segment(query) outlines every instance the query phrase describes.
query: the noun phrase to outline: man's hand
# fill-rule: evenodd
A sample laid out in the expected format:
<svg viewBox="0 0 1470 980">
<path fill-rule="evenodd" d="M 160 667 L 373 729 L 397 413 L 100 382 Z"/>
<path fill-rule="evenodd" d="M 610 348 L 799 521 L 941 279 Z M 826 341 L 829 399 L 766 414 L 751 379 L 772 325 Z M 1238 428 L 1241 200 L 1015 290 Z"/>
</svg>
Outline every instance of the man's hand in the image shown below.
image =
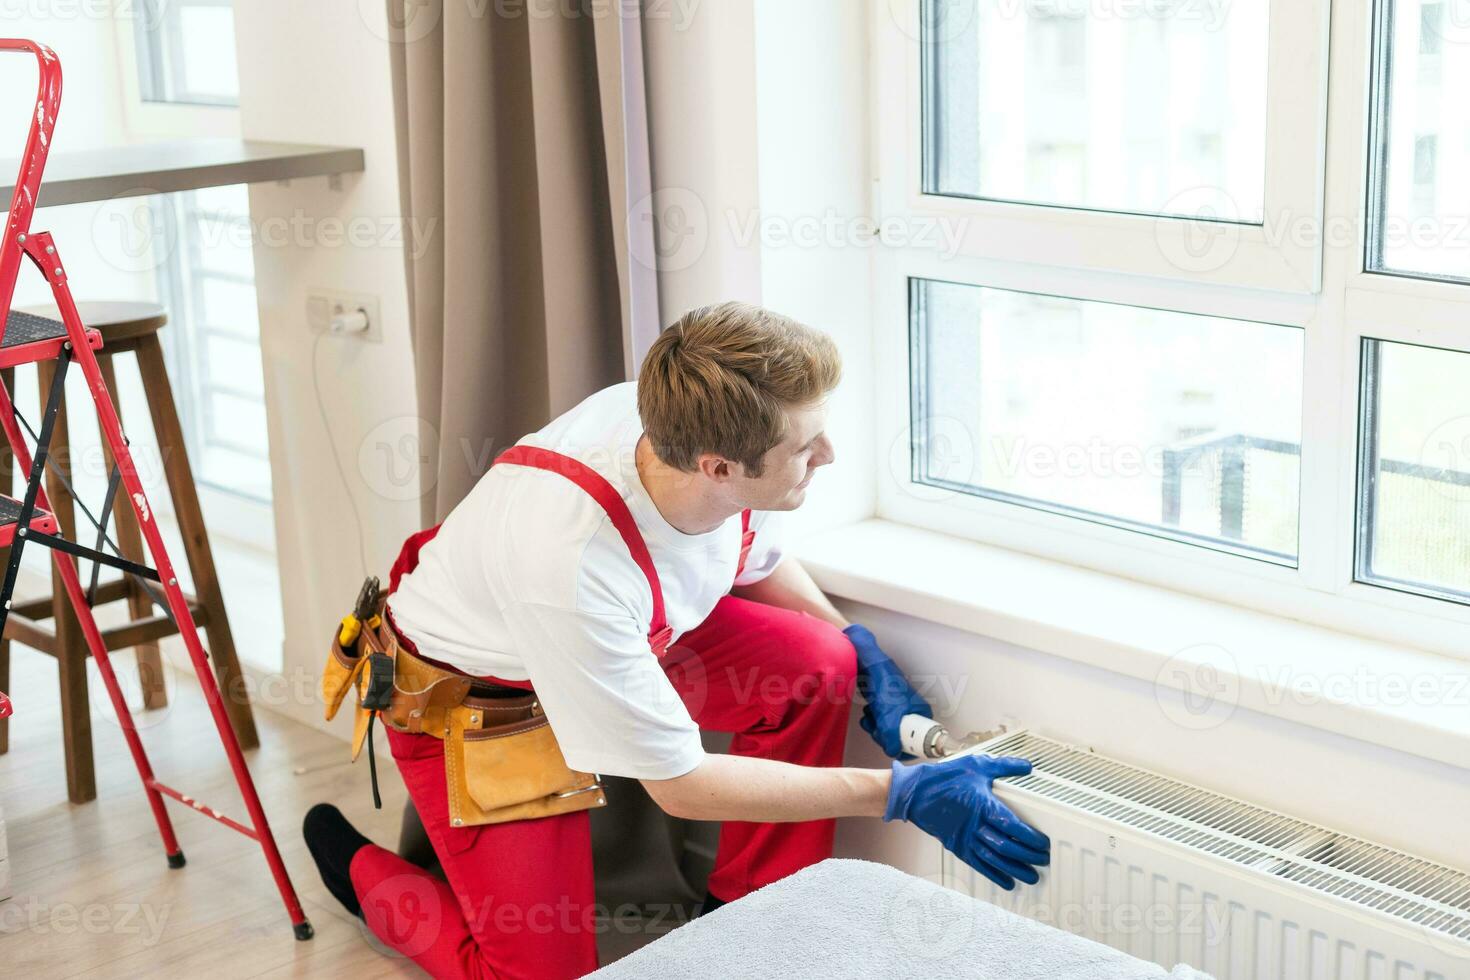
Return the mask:
<svg viewBox="0 0 1470 980">
<path fill-rule="evenodd" d="M 945 762 L 907 766 L 894 762 L 885 819 L 911 822 L 939 840 L 957 857 L 1005 890 L 1012 890 L 1017 879 L 1033 885 L 1040 879 L 1035 867 L 1049 864 L 1050 839 L 1022 821 L 993 794 L 992 783 L 998 777 L 1030 774 L 1032 764 L 1023 758 L 970 755 Z"/>
<path fill-rule="evenodd" d="M 856 685 L 866 702 L 860 722 L 861 727 L 873 738 L 891 759 L 906 758 L 901 746 L 900 721 L 908 713 L 933 718 L 933 710 L 927 701 L 915 691 L 902 672 L 879 646 L 873 634 L 865 627 L 855 624 L 843 629 L 856 650 L 858 671 Z"/>
</svg>

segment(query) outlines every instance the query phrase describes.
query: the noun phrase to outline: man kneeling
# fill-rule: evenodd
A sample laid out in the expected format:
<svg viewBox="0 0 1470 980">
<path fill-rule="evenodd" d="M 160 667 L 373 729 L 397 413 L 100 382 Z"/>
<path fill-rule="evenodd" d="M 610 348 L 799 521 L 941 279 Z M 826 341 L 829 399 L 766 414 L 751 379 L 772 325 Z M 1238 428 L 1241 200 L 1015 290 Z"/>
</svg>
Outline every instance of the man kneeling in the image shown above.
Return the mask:
<svg viewBox="0 0 1470 980">
<path fill-rule="evenodd" d="M 637 777 L 662 809 L 679 818 L 724 821 L 705 908 L 731 901 L 831 855 L 836 816 L 911 820 L 1002 887 L 1035 880 L 1050 851 L 1046 837 L 1018 820 L 991 792 L 991 779 L 1030 771 L 1025 760 L 972 757 L 936 765 L 873 770 L 841 767 L 853 686 L 865 696 L 861 725 L 893 759 L 900 755 L 899 718 L 932 712 L 865 627 L 848 623 L 783 547 L 782 513 L 800 507 L 816 471 L 834 458 L 825 429 L 826 399 L 841 375 L 836 348 L 827 336 L 766 310 L 732 303 L 691 311 L 655 340 L 637 380 L 600 391 L 502 455 L 438 529 L 416 535 L 406 546 L 384 617 L 400 657 L 398 688 L 408 666 L 454 690 L 457 701 L 385 713 L 388 743 L 448 880 L 440 880 L 362 837 L 328 804 L 310 811 L 304 833 L 329 889 L 385 943 L 438 977 L 572 977 L 597 968 L 588 808 L 603 801 L 593 773 Z M 564 783 L 546 782 L 524 809 L 498 807 L 473 781 L 503 787 L 520 757 L 512 747 L 536 731 L 535 752 Z M 705 754 L 699 728 L 733 733 L 729 755 Z"/>
</svg>

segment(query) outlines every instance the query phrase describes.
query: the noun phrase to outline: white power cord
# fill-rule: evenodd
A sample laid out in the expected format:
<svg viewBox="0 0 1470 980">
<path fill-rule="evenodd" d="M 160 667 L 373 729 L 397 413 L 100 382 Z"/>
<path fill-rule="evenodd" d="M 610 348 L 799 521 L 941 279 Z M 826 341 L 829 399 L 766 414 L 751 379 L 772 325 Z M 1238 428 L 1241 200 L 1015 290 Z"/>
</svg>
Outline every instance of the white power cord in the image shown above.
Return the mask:
<svg viewBox="0 0 1470 980">
<path fill-rule="evenodd" d="M 368 575 L 368 563 L 365 547 L 365 532 L 356 500 L 339 456 L 321 390 L 318 373 L 318 352 L 322 341 L 328 334 L 318 332 L 314 341 L 311 356 L 311 373 L 313 390 L 321 421 L 331 449 L 331 457 L 351 507 L 358 534 L 358 547 L 364 578 Z M 332 332 L 343 332 L 336 329 L 338 317 L 334 316 L 332 322 Z M 361 316 L 366 324 L 366 315 L 360 310 L 356 313 Z"/>
</svg>

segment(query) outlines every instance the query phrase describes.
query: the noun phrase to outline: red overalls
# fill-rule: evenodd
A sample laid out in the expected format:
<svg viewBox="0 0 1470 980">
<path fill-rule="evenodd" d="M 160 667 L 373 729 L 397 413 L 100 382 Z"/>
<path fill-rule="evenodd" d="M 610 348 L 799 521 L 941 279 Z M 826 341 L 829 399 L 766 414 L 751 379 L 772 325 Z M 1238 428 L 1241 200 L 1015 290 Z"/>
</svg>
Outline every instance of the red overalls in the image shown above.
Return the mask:
<svg viewBox="0 0 1470 980">
<path fill-rule="evenodd" d="M 461 828 L 449 826 L 442 742 L 431 736 L 386 732 L 392 752 L 449 883 L 373 844 L 362 848 L 352 860 L 351 877 L 368 927 L 386 946 L 410 958 L 434 977 L 555 978 L 580 976 L 597 968 L 596 933 L 607 926 L 608 910 L 595 906 L 588 810 L 530 821 Z M 855 673 L 855 653 L 848 639 L 832 625 L 808 615 L 726 595 L 702 624 L 681 636 L 671 648 L 660 584 L 649 551 L 624 501 L 607 481 L 580 461 L 537 447 L 515 446 L 495 461 L 555 471 L 576 483 L 602 506 L 647 578 L 653 598 L 650 645 L 695 721 L 704 729 L 734 733 L 730 753 L 820 767 L 841 765 Z M 724 822 L 709 890 L 728 902 L 832 855 L 834 820 L 795 823 Z M 419 550 L 438 527 L 411 536 L 393 568 L 389 588 L 417 564 Z M 739 565 L 743 567 L 752 539 L 746 512 Z M 529 688 L 527 683 L 486 678 L 497 683 Z"/>
</svg>

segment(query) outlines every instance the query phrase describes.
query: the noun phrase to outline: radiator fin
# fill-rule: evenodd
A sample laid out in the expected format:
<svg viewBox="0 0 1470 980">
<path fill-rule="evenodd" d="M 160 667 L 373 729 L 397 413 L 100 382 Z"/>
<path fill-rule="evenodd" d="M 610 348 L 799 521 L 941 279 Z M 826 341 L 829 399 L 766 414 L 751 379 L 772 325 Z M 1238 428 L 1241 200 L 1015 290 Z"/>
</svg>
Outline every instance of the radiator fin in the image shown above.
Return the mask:
<svg viewBox="0 0 1470 980">
<path fill-rule="evenodd" d="M 1452 868 L 1123 763 L 1024 730 L 1000 737 L 984 746 L 986 753 L 1027 757 L 1035 767 L 1029 776 L 1006 780 L 1015 787 L 1187 847 L 1299 885 L 1359 907 L 1387 914 L 1405 923 L 1457 940 L 1470 941 L 1470 873 Z M 1339 952 L 1351 958 L 1350 948 Z"/>
</svg>

